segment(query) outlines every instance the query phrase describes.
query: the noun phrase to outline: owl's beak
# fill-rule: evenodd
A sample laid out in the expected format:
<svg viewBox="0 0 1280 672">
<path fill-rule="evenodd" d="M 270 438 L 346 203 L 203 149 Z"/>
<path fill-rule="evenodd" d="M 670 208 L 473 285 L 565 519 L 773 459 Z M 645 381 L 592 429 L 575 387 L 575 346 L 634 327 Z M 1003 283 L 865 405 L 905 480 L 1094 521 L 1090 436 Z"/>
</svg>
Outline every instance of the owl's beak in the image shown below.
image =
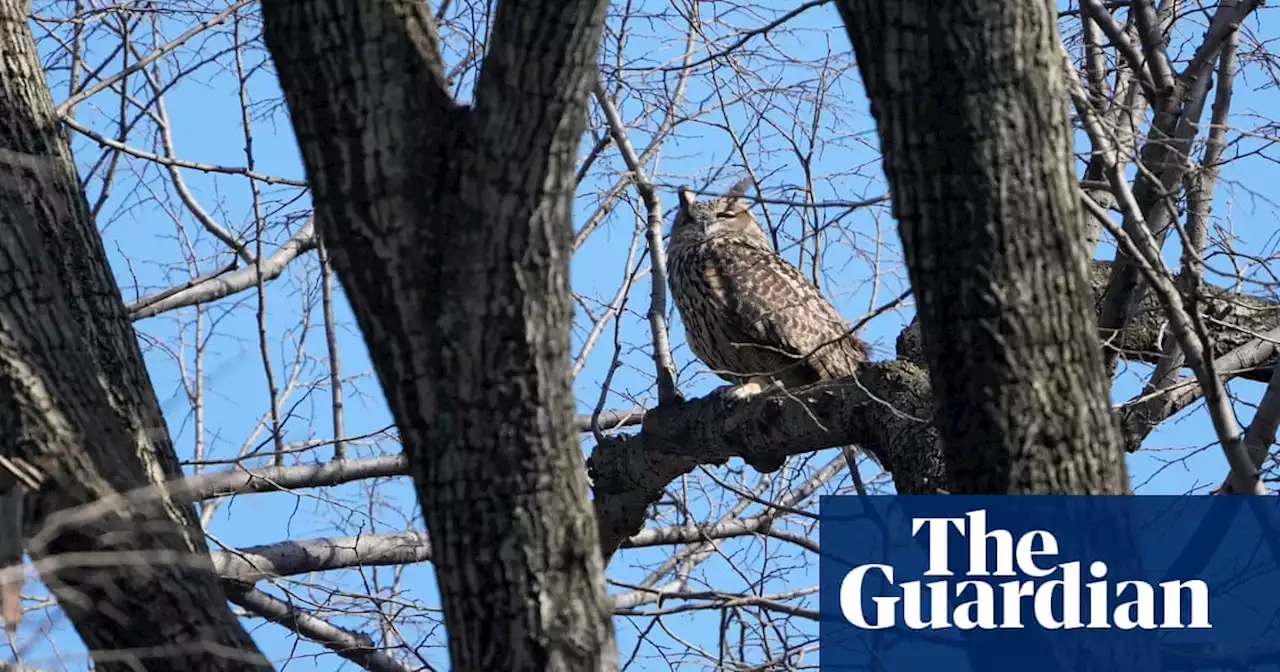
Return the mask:
<svg viewBox="0 0 1280 672">
<path fill-rule="evenodd" d="M 682 208 L 687 208 L 692 205 L 695 199 L 694 193 L 686 186 L 681 186 L 678 191 L 678 196 L 680 204 Z"/>
</svg>

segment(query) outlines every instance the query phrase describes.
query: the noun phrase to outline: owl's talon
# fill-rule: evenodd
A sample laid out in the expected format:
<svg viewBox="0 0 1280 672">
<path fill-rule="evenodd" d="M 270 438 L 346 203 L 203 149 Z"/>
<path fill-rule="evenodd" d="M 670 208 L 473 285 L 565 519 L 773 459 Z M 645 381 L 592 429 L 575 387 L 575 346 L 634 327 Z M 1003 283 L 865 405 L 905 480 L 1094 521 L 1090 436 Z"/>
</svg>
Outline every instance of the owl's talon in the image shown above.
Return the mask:
<svg viewBox="0 0 1280 672">
<path fill-rule="evenodd" d="M 755 381 L 734 385 L 725 385 L 714 389 L 710 395 L 733 401 L 742 401 L 786 389 L 782 381 L 772 380 L 767 383 Z"/>
<path fill-rule="evenodd" d="M 730 384 L 721 386 L 714 389 L 709 396 L 711 396 L 733 401 L 739 400 L 744 396 L 741 390 L 743 386 Z"/>
<path fill-rule="evenodd" d="M 716 388 L 711 394 L 734 402 L 743 401 L 757 396 L 771 389 L 772 386 L 767 387 L 755 381 L 745 383 L 736 385 L 727 385 Z"/>
</svg>

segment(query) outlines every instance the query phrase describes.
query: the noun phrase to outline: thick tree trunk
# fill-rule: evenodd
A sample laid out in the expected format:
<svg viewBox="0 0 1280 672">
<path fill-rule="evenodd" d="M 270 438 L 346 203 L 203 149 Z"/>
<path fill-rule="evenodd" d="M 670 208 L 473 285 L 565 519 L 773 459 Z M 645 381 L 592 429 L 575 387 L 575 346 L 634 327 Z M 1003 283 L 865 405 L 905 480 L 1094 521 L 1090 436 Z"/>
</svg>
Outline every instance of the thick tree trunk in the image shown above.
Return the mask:
<svg viewBox="0 0 1280 672">
<path fill-rule="evenodd" d="M 297 134 L 316 210 L 316 223 L 362 328 L 410 463 L 433 548 L 454 670 L 606 670 L 617 666 L 596 527 L 575 428 L 569 369 L 571 210 L 573 170 L 604 19 L 606 0 L 500 1 L 472 107 L 459 106 L 447 92 L 432 15 L 421 0 L 267 0 L 264 5 L 265 32 Z"/>
<path fill-rule="evenodd" d="M 878 126 L 896 216 L 917 304 L 952 493 L 1123 493 L 1129 490 L 1116 422 L 1110 412 L 1107 380 L 1098 349 L 1087 268 L 1088 249 L 1071 167 L 1071 133 L 1066 112 L 1054 4 L 1049 0 L 1021 0 L 1017 2 L 838 0 Z"/>
<path fill-rule="evenodd" d="M 20 481 L 33 488 L 25 503 L 30 553 L 43 566 L 42 575 L 91 652 L 98 670 L 226 670 L 271 669 L 226 604 L 191 505 L 166 500 L 139 509 L 100 505 L 95 514 L 67 520 L 68 509 L 181 474 L 134 333 L 93 222 L 26 23 L 28 2 L 0 0 L 0 154 L 0 388 L 0 490 L 9 491 Z"/>
</svg>

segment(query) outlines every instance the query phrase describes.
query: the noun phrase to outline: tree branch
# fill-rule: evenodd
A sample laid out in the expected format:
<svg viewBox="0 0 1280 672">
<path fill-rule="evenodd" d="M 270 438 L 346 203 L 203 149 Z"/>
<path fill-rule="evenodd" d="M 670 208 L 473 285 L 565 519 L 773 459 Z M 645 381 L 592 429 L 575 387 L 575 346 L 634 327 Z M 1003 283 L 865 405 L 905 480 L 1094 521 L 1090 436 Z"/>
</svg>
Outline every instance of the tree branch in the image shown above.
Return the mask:
<svg viewBox="0 0 1280 672">
<path fill-rule="evenodd" d="M 645 204 L 647 215 L 646 240 L 650 255 L 652 272 L 651 279 L 651 302 L 647 317 L 650 325 L 660 404 L 676 400 L 678 394 L 675 383 L 675 367 L 672 359 L 666 320 L 667 290 L 666 256 L 663 247 L 662 235 L 663 211 L 659 196 L 631 144 L 620 116 L 601 84 L 598 80 L 594 88 L 594 97 L 604 112 L 612 136 L 633 176 L 633 181 Z"/>
<path fill-rule="evenodd" d="M 639 531 L 647 509 L 670 481 L 702 464 L 722 464 L 732 457 L 779 460 L 785 457 L 839 445 L 856 444 L 874 455 L 893 476 L 898 493 L 933 494 L 943 487 L 943 465 L 935 430 L 930 422 L 932 410 L 928 376 L 911 362 L 892 361 L 870 365 L 857 379 L 842 379 L 760 396 L 745 402 L 733 403 L 719 397 L 707 397 L 647 412 L 640 434 L 610 437 L 596 445 L 587 463 L 596 496 L 596 510 L 606 557 L 625 539 Z"/>
<path fill-rule="evenodd" d="M 233 271 L 219 273 L 184 286 L 168 289 L 154 295 L 140 299 L 126 305 L 132 320 L 137 321 L 177 309 L 211 302 L 256 286 L 261 271 L 263 282 L 274 281 L 296 257 L 317 247 L 313 218 L 308 218 L 303 227 L 280 246 L 278 250 L 259 264 L 242 267 Z"/>
<path fill-rule="evenodd" d="M 393 566 L 428 561 L 431 557 L 431 547 L 427 536 L 424 532 L 407 531 L 391 534 L 333 538 L 323 538 L 286 542 L 212 552 L 214 566 L 221 577 L 249 584 L 272 578 L 354 567 Z"/>
<path fill-rule="evenodd" d="M 373 641 L 368 635 L 343 629 L 305 612 L 297 607 L 254 588 L 239 585 L 227 580 L 224 585 L 229 600 L 250 612 L 272 622 L 283 626 L 333 651 L 343 658 L 351 661 L 372 672 L 411 672 L 418 668 L 410 667 L 377 650 Z"/>
<path fill-rule="evenodd" d="M 1154 101 L 1155 113 L 1146 142 L 1140 153 L 1138 163 L 1139 171 L 1133 191 L 1136 207 L 1125 213 L 1124 230 L 1132 230 L 1135 217 L 1141 217 L 1148 225 L 1157 249 L 1161 249 L 1175 215 L 1175 194 L 1186 168 L 1191 144 L 1199 129 L 1198 123 L 1208 90 L 1207 69 L 1216 57 L 1226 30 L 1239 24 L 1259 4 L 1254 0 L 1247 0 L 1239 5 L 1220 4 L 1211 23 L 1211 36 L 1223 33 L 1212 44 L 1207 37 L 1190 64 L 1178 77 L 1173 92 Z M 1113 272 L 1099 315 L 1099 328 L 1104 340 L 1112 341 L 1117 330 L 1124 329 L 1147 294 L 1136 260 L 1129 259 L 1122 250 L 1117 250 Z M 1120 355 L 1113 349 L 1108 347 L 1105 351 L 1109 368 Z"/>
</svg>

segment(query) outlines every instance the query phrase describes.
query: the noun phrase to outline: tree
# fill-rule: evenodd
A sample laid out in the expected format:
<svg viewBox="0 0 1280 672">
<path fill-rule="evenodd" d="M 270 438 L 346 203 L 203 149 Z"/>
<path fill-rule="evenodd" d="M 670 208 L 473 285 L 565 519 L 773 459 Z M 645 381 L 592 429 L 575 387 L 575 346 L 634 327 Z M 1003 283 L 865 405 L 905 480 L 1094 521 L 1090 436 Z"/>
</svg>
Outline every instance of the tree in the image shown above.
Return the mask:
<svg viewBox="0 0 1280 672">
<path fill-rule="evenodd" d="M 880 3 L 841 0 L 838 4 L 855 51 L 876 122 L 914 296 L 953 494 L 1120 494 L 1130 491 L 1117 425 L 1111 411 L 1089 288 L 1086 232 L 1071 169 L 1071 130 L 1065 108 L 1063 60 L 1052 1 L 1040 0 L 1011 3 L 954 2 L 942 7 L 923 2 Z"/>
<path fill-rule="evenodd" d="M 270 661 L 328 668 L 336 657 L 375 671 L 447 666 L 455 625 L 460 591 L 438 596 L 429 573 L 456 565 L 462 547 L 422 518 L 409 455 L 458 455 L 422 441 L 442 424 L 397 426 L 408 406 L 463 411 L 444 391 L 468 379 L 411 378 L 432 359 L 401 366 L 378 324 L 417 324 L 455 300 L 377 278 L 425 278 L 469 295 L 494 276 L 464 261 L 480 230 L 527 223 L 529 199 L 407 186 L 454 164 L 423 148 L 462 145 L 477 167 L 491 165 L 477 141 L 478 117 L 538 124 L 520 98 L 486 94 L 506 84 L 541 88 L 543 78 L 492 78 L 487 53 L 506 60 L 513 8 L 473 2 L 383 4 L 387 13 L 306 30 L 307 8 L 233 0 L 112 6 L 41 0 L 29 21 L 55 105 L 45 125 L 62 123 L 113 273 L 186 478 L 167 490 L 173 502 L 195 501 L 224 591 Z M 573 326 L 569 344 L 538 341 L 546 357 L 567 348 L 577 415 L 571 427 L 586 454 L 609 574 L 618 649 L 629 664 L 724 668 L 811 664 L 816 632 L 813 579 L 797 569 L 814 561 L 816 496 L 834 493 L 947 491 L 931 363 L 892 232 L 884 229 L 903 182 L 886 183 L 858 75 L 836 2 L 796 3 L 610 3 L 595 59 L 562 41 L 566 92 L 600 71 L 585 113 L 586 142 L 546 142 L 574 160 L 572 182 L 548 180 L 546 220 L 564 241 L 563 210 L 573 209 L 573 242 L 537 248 L 568 257 Z M 1111 302 L 1111 322 L 1097 317 L 1130 470 L 1135 492 L 1199 492 L 1222 475 L 1222 461 L 1201 445 L 1233 443 L 1263 460 L 1271 481 L 1276 395 L 1269 393 L 1280 315 L 1268 275 L 1274 256 L 1256 222 L 1273 208 L 1262 194 L 1276 123 L 1248 111 L 1274 108 L 1274 90 L 1232 92 L 1231 82 L 1265 75 L 1270 56 L 1252 3 L 1138 3 L 1058 3 L 1059 33 L 1073 62 L 1064 91 L 1075 113 L 1078 184 L 1093 257 L 1086 276 L 1094 306 Z M 861 376 L 731 404 L 702 395 L 717 383 L 692 360 L 662 289 L 662 236 L 679 185 L 714 194 L 744 174 L 752 178 L 756 213 L 777 248 L 821 288 L 873 345 L 872 363 Z M 31 583 L 14 644 L 28 666 L 78 669 L 75 644 L 56 630 L 62 616 Z M 408 213 L 386 240 L 440 240 L 440 249 L 384 249 L 419 269 L 350 264 L 354 244 L 315 234 Z M 406 127 L 368 162 L 346 160 L 384 137 L 331 132 L 326 120 L 364 129 Z M 477 433 L 505 423 L 525 426 L 518 403 L 467 428 Z M 881 454 L 890 474 L 861 459 L 850 471 L 837 445 Z M 360 198 L 371 170 L 408 166 L 388 173 L 395 188 Z M 744 454 L 787 459 L 782 470 L 764 475 L 742 465 Z M 1171 273 L 1150 246 L 1198 251 Z M 1248 431 L 1234 439 L 1224 418 L 1258 404 Z M 551 419 L 520 438 L 554 452 Z M 351 196 L 350 217 L 324 222 L 324 204 Z M 493 324 L 482 339 L 524 333 L 519 317 Z M 459 358 L 452 367 L 497 385 L 497 375 Z M 514 134 L 495 145 L 514 155 L 538 153 Z M 1165 54 L 1175 87 L 1146 54 Z M 441 232 L 445 221 L 467 223 L 455 239 Z M 50 253 L 78 264 L 79 251 L 63 246 Z M 464 272 L 435 279 L 431 261 Z M 391 104 L 343 107 L 368 94 Z M 553 301 L 535 307 L 544 317 L 568 308 Z M 1041 362 L 1030 359 L 1025 379 L 1042 379 Z M 483 173 L 458 170 L 457 180 L 484 183 Z M 362 304 L 361 293 L 390 299 L 385 307 Z M 1153 178 L 1128 180 L 1138 159 Z M 478 202 L 487 207 L 473 219 L 457 212 Z M 1079 325 L 1056 336 L 1079 346 Z M 509 192 L 532 193 L 521 172 Z M 378 76 L 346 77 L 359 64 Z M 462 656 L 487 645 L 477 635 Z M 423 393 L 406 401 L 388 389 Z M 1026 145 L 1052 153 L 1041 137 Z"/>
<path fill-rule="evenodd" d="M 273 55 L 304 159 L 320 236 L 346 289 L 395 419 L 431 536 L 453 670 L 606 670 L 616 667 L 616 651 L 603 590 L 603 566 L 581 458 L 573 441 L 574 419 L 568 367 L 571 304 L 568 279 L 574 158 L 585 124 L 585 104 L 593 81 L 606 1 L 502 2 L 496 7 L 490 43 L 471 106 L 459 106 L 449 93 L 433 17 L 424 3 L 411 0 L 330 3 L 281 0 L 264 2 L 265 40 Z"/>
<path fill-rule="evenodd" d="M 228 608 L 190 503 L 162 500 L 159 505 L 115 508 L 112 496 L 181 474 L 118 288 L 105 263 L 105 255 L 52 104 L 31 36 L 24 24 L 27 2 L 0 1 L 0 120 L 0 293 L 7 297 L 0 310 L 0 444 L 4 445 L 6 492 L 14 488 L 29 490 L 24 502 L 29 529 L 41 530 L 26 547 L 36 562 L 47 568 L 42 574 L 102 670 L 130 670 L 162 660 L 167 668 L 199 670 L 268 669 L 267 662 Z M 97 505 L 93 516 L 74 516 L 85 505 Z"/>
</svg>

